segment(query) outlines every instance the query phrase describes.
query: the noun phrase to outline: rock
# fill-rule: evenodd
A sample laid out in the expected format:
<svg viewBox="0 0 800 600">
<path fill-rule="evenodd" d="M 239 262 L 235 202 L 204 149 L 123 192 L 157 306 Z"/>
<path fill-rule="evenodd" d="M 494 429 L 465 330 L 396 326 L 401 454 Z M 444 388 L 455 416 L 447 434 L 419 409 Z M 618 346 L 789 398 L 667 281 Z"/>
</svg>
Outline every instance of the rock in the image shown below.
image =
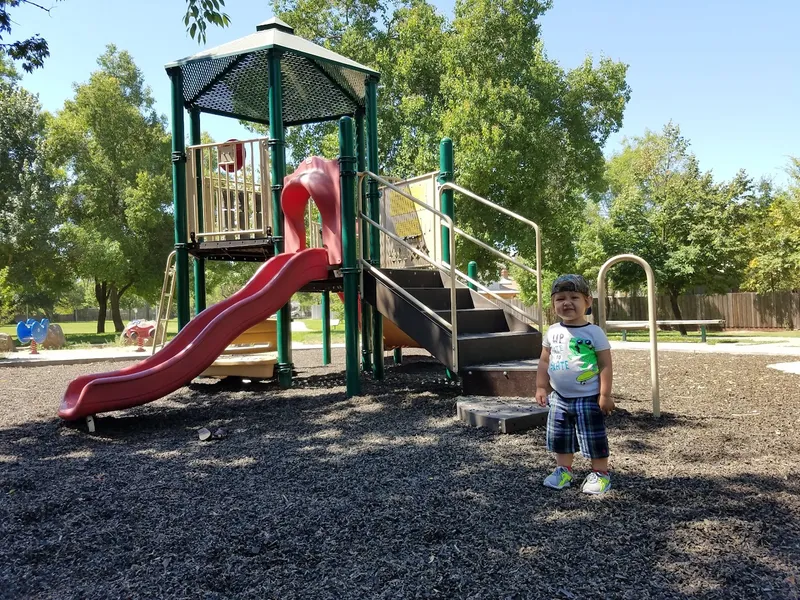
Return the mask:
<svg viewBox="0 0 800 600">
<path fill-rule="evenodd" d="M 60 349 L 66 347 L 66 340 L 62 328 L 57 324 L 49 324 L 48 330 L 46 338 L 42 345 L 46 349 Z"/>
<path fill-rule="evenodd" d="M 16 347 L 12 336 L 4 333 L 0 333 L 0 352 L 12 352 L 16 351 Z"/>
<path fill-rule="evenodd" d="M 206 428 L 201 428 L 198 432 L 198 437 L 200 441 L 208 441 L 212 438 L 212 434 L 210 430 Z"/>
</svg>

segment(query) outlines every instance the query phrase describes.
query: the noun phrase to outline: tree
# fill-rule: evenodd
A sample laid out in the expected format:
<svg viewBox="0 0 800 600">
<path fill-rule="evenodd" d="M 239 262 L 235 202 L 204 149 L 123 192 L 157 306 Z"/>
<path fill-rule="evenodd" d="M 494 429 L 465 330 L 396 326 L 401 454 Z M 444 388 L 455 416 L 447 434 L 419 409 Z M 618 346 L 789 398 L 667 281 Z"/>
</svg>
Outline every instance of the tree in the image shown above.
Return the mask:
<svg viewBox="0 0 800 600">
<path fill-rule="evenodd" d="M 10 11 L 21 5 L 27 5 L 35 7 L 49 13 L 51 9 L 31 0 L 0 0 L 0 54 L 4 53 L 16 61 L 21 61 L 23 69 L 28 72 L 43 66 L 44 62 L 50 55 L 48 43 L 44 38 L 37 34 L 26 39 L 9 42 L 3 42 L 12 32 L 12 25 L 16 25 L 11 16 Z M 229 16 L 220 10 L 225 4 L 224 0 L 186 0 L 187 8 L 184 18 L 184 24 L 189 35 L 200 42 L 205 44 L 207 27 L 209 23 L 221 27 L 227 27 L 230 23 Z"/>
<path fill-rule="evenodd" d="M 60 231 L 79 276 L 94 281 L 96 298 L 99 306 L 98 333 L 103 333 L 109 301 L 115 328 L 119 332 L 124 328 L 120 312 L 120 299 L 129 290 L 143 297 L 155 297 L 163 279 L 163 259 L 172 247 L 172 218 L 171 183 L 168 160 L 170 143 L 164 118 L 156 114 L 150 89 L 145 85 L 141 73 L 127 52 L 118 51 L 112 44 L 98 60 L 100 69 L 92 74 L 88 82 L 76 86 L 75 96 L 54 119 L 51 129 L 51 142 L 54 158 L 64 165 L 69 177 L 67 188 L 60 201 L 64 223 Z"/>
<path fill-rule="evenodd" d="M 539 223 L 545 233 L 545 263 L 555 271 L 575 265 L 574 241 L 580 230 L 586 195 L 602 189 L 604 162 L 601 148 L 610 134 L 619 128 L 630 91 L 625 81 L 626 66 L 603 58 L 596 65 L 589 57 L 579 68 L 566 72 L 545 55 L 537 20 L 551 4 L 532 0 L 459 0 L 451 24 L 426 0 L 414 0 L 396 5 L 345 0 L 330 4 L 316 0 L 282 0 L 273 4 L 276 12 L 300 33 L 381 71 L 379 110 L 379 140 L 382 172 L 403 177 L 434 170 L 438 165 L 438 141 L 446 135 L 454 139 L 457 181 L 467 188 Z M 477 237 L 528 258 L 536 255 L 532 231 L 470 200 L 457 198 L 458 224 Z M 295 160 L 332 146 L 332 130 L 321 126 L 289 137 Z M 466 243 L 457 252 L 461 269 L 473 258 L 484 268 L 495 263 L 494 257 Z M 385 20 L 385 30 L 379 29 L 376 17 Z"/>
<path fill-rule="evenodd" d="M 750 230 L 750 260 L 747 267 L 744 288 L 763 294 L 800 289 L 800 159 L 791 157 L 788 172 L 791 180 L 788 189 L 778 190 L 774 195 L 768 185 L 762 183 L 762 197 L 766 196 L 769 200 L 760 202 L 760 211 L 754 215 Z"/>
<path fill-rule="evenodd" d="M 0 56 L 0 269 L 7 269 L 4 280 L 5 296 L 12 295 L 18 305 L 28 305 L 42 310 L 50 317 L 61 291 L 70 285 L 69 271 L 57 242 L 57 196 L 60 174 L 53 169 L 46 156 L 46 122 L 48 117 L 42 110 L 37 98 L 18 85 L 18 78 L 12 66 Z"/>
<path fill-rule="evenodd" d="M 604 163 L 601 148 L 610 134 L 619 129 L 630 91 L 625 81 L 627 66 L 607 59 L 600 60 L 596 67 L 589 56 L 580 67 L 568 72 L 547 58 L 540 35 L 539 19 L 551 4 L 534 0 L 462 0 L 457 2 L 451 34 L 445 43 L 442 88 L 444 104 L 441 130 L 453 139 L 456 155 L 456 179 L 466 188 L 538 223 L 545 235 L 544 262 L 554 272 L 573 268 L 576 257 L 573 245 L 581 229 L 586 195 L 601 188 Z M 471 200 L 456 198 L 457 217 L 474 235 L 528 259 L 536 255 L 532 230 Z M 486 261 L 485 255 L 475 254 L 480 263 Z M 462 252 L 463 261 L 473 257 Z"/>
<path fill-rule="evenodd" d="M 753 200 L 752 182 L 741 172 L 730 182 L 715 184 L 710 173 L 701 172 L 696 158 L 689 151 L 689 142 L 683 138 L 677 125 L 669 122 L 660 135 L 647 130 L 644 136 L 625 141 L 622 150 L 609 160 L 606 173 L 608 192 L 604 199 L 604 209 L 608 215 L 607 223 L 594 223 L 594 230 L 587 232 L 583 241 L 587 249 L 602 244 L 604 258 L 623 253 L 633 253 L 645 259 L 654 270 L 657 284 L 667 292 L 675 318 L 682 319 L 677 296 L 700 285 L 707 291 L 728 290 L 739 281 L 747 257 L 744 231 L 749 207 Z M 625 263 L 614 271 L 613 280 L 616 286 L 638 285 L 645 279 L 640 267 Z"/>
</svg>

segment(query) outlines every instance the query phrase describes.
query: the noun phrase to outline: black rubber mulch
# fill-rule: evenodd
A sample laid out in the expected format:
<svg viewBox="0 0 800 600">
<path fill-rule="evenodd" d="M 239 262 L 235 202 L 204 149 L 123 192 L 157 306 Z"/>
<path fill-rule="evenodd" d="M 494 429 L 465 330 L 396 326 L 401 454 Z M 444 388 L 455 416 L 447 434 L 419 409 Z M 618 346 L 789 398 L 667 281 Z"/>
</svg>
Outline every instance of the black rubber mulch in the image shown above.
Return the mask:
<svg viewBox="0 0 800 600">
<path fill-rule="evenodd" d="M 620 408 L 609 420 L 614 491 L 603 499 L 585 497 L 576 488 L 556 493 L 540 485 L 553 463 L 544 449 L 543 430 L 507 436 L 469 428 L 454 418 L 458 390 L 443 379 L 441 366 L 420 357 L 387 370 L 386 382 L 364 381 L 364 397 L 345 399 L 340 351 L 332 368 L 318 367 L 318 352 L 295 353 L 299 373 L 294 390 L 282 391 L 273 383 L 237 386 L 202 379 L 160 401 L 98 419 L 98 433 L 90 436 L 83 426 L 64 426 L 54 415 L 66 384 L 78 374 L 115 367 L 100 365 L 0 369 L 0 598 L 331 598 L 624 598 L 798 598 L 800 587 L 800 377 L 765 368 L 780 359 L 707 354 L 662 353 L 662 418 L 651 418 L 647 353 L 615 352 L 615 392 Z M 225 427 L 226 438 L 200 443 L 197 429 Z M 581 477 L 588 462 L 575 463 Z"/>
</svg>

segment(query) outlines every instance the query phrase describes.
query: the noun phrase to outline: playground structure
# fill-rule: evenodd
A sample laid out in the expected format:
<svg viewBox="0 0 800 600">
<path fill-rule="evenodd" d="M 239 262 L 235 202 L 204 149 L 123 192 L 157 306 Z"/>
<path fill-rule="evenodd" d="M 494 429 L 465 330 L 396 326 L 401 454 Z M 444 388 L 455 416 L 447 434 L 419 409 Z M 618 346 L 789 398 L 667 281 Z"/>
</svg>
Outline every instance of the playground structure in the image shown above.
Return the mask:
<svg viewBox="0 0 800 600">
<path fill-rule="evenodd" d="M 218 360 L 237 338 L 273 315 L 276 360 L 261 366 L 276 370 L 281 387 L 290 387 L 292 378 L 290 299 L 297 291 L 322 292 L 324 307 L 331 292 L 340 293 L 344 303 L 347 396 L 361 394 L 361 371 L 370 371 L 376 380 L 384 378 L 384 350 L 412 345 L 425 348 L 446 367 L 450 377 L 459 382 L 466 395 L 527 396 L 534 387 L 541 346 L 542 310 L 534 315 L 512 305 L 477 280 L 474 262 L 465 274 L 457 265 L 457 236 L 536 276 L 541 307 L 541 233 L 537 224 L 454 183 L 453 142 L 441 140 L 439 170 L 404 181 L 380 176 L 377 137 L 377 72 L 294 35 L 290 26 L 274 18 L 258 26 L 255 34 L 167 65 L 172 84 L 172 144 L 175 250 L 168 259 L 159 315 L 168 314 L 173 299 L 177 308 L 179 335 L 147 359 L 128 369 L 77 378 L 67 389 L 58 414 L 64 419 L 91 418 L 94 414 L 138 405 L 161 397 L 218 366 Z M 473 201 L 529 227 L 536 243 L 535 268 L 522 258 L 504 253 L 456 226 L 454 195 Z M 286 175 L 284 127 L 328 120 L 339 121 L 339 160 L 307 157 L 293 174 Z M 240 292 L 217 304 L 206 308 L 205 260 L 265 262 Z M 200 144 L 200 114 L 204 112 L 269 125 L 269 138 Z M 193 257 L 195 317 L 190 319 L 189 257 Z M 184 108 L 190 116 L 190 146 L 184 147 Z M 328 307 L 323 310 L 323 323 L 329 349 Z"/>
</svg>

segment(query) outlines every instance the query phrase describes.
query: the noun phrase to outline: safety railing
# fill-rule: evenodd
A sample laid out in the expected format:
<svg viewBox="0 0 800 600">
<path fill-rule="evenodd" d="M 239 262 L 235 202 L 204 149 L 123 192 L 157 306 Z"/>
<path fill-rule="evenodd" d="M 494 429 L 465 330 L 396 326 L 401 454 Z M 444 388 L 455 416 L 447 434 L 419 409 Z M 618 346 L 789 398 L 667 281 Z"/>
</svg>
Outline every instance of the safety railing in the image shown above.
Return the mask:
<svg viewBox="0 0 800 600">
<path fill-rule="evenodd" d="M 240 141 L 234 140 L 226 142 L 187 146 L 187 211 L 187 231 L 199 241 L 215 241 L 266 237 L 271 223 L 269 157 L 267 139 L 260 138 Z M 202 224 L 198 208 L 198 195 L 202 201 Z"/>
<path fill-rule="evenodd" d="M 477 201 L 530 227 L 533 231 L 535 236 L 536 268 L 533 269 L 523 262 L 469 234 L 458 227 L 454 227 L 453 231 L 467 240 L 517 266 L 536 277 L 537 287 L 537 298 L 538 314 L 535 318 L 530 314 L 507 302 L 484 286 L 475 281 L 470 279 L 471 283 L 504 305 L 521 314 L 532 321 L 537 322 L 541 332 L 544 324 L 542 298 L 541 245 L 540 229 L 537 224 L 530 220 L 472 192 L 452 182 L 438 183 L 436 196 L 439 197 L 443 191 L 452 190 Z M 464 279 L 469 279 L 464 275 Z"/>
<path fill-rule="evenodd" d="M 368 224 L 448 276 L 450 281 L 451 322 L 449 323 L 429 307 L 410 294 L 399 285 L 377 269 L 363 258 L 363 244 L 359 243 L 359 262 L 363 269 L 374 275 L 401 296 L 444 328 L 451 332 L 452 371 L 457 373 L 459 368 L 458 347 L 457 303 L 457 270 L 454 265 L 455 261 L 446 267 L 423 252 L 414 247 L 397 234 L 390 231 L 359 210 L 360 233 L 363 237 L 366 230 L 365 224 Z M 452 229 L 454 224 L 451 218 L 447 215 L 416 198 L 388 180 L 368 171 L 358 173 L 358 206 L 361 207 L 362 193 L 363 188 L 362 183 L 365 177 L 370 177 L 382 185 L 396 192 L 417 205 L 422 206 L 436 215 L 444 223 Z M 455 257 L 455 236 L 450 236 L 449 244 L 450 256 Z"/>
<path fill-rule="evenodd" d="M 432 250 L 433 258 L 412 245 L 402 236 L 392 232 L 360 212 L 361 231 L 365 230 L 362 224 L 367 223 L 435 268 L 449 276 L 451 292 L 451 324 L 447 323 L 427 307 L 365 261 L 362 256 L 363 248 L 359 243 L 359 261 L 365 270 L 372 273 L 422 311 L 451 331 L 455 363 L 457 366 L 457 312 L 455 300 L 458 278 L 469 283 L 494 302 L 530 321 L 538 323 L 541 332 L 543 325 L 541 258 L 541 244 L 540 229 L 536 223 L 451 182 L 439 184 L 434 180 L 438 173 L 431 173 L 400 182 L 388 180 L 366 170 L 358 174 L 358 206 L 362 206 L 363 180 L 370 177 L 386 188 L 428 211 L 438 219 L 433 226 L 434 241 Z M 450 217 L 431 204 L 435 203 L 443 191 L 450 189 L 460 193 L 513 218 L 532 228 L 535 236 L 536 254 L 536 269 L 473 236 L 455 225 Z M 537 283 L 538 316 L 533 315 L 509 302 L 492 290 L 456 268 L 456 258 L 455 244 L 456 234 L 535 276 Z M 435 191 L 432 203 L 422 201 L 400 187 L 424 182 L 433 178 Z M 450 265 L 442 259 L 442 237 L 440 233 L 443 225 L 455 235 L 449 235 Z"/>
</svg>

